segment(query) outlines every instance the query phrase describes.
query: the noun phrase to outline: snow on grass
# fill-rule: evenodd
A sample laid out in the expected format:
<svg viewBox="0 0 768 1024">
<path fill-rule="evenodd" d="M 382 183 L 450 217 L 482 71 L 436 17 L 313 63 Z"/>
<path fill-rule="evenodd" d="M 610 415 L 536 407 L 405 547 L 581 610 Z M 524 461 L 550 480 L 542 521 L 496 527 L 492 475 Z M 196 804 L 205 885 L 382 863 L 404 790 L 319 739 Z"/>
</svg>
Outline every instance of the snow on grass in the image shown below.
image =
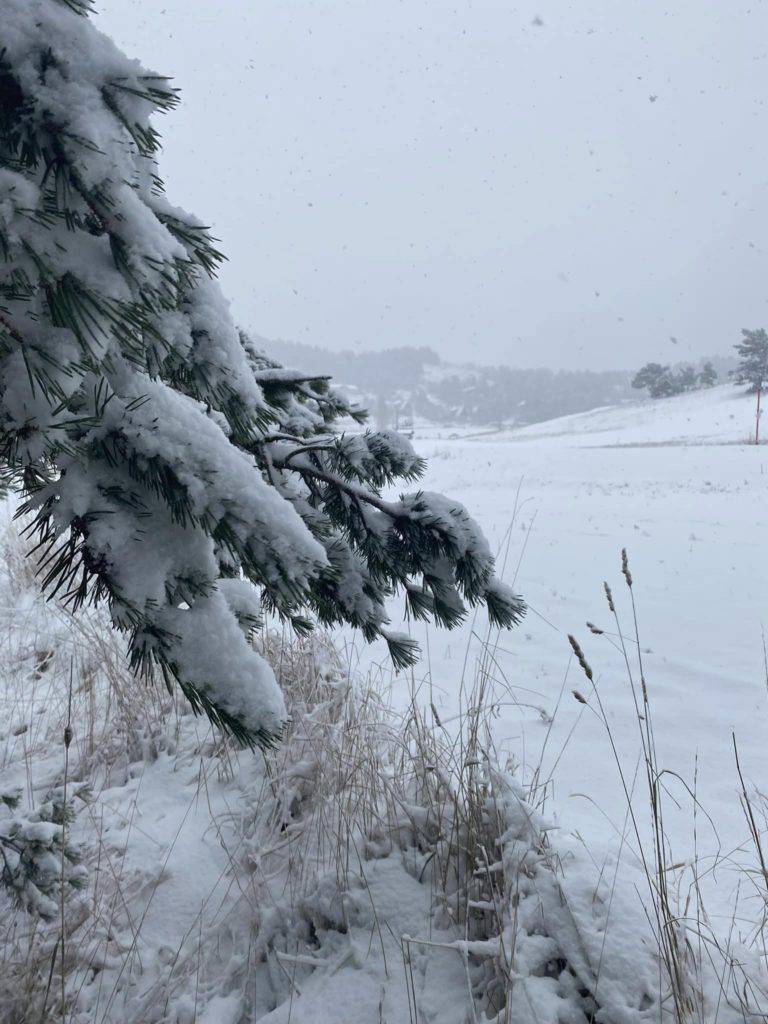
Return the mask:
<svg viewBox="0 0 768 1024">
<path fill-rule="evenodd" d="M 450 438 L 441 430 L 413 442 L 430 465 L 424 484 L 435 491 L 446 487 L 471 509 L 506 569 L 501 576 L 526 598 L 530 611 L 521 628 L 499 637 L 491 675 L 509 688 L 493 727 L 498 746 L 521 761 L 524 775 L 550 779 L 560 824 L 583 835 L 592 850 L 637 864 L 636 842 L 627 837 L 626 800 L 605 723 L 570 693 L 588 685 L 574 659 L 566 635 L 577 636 L 593 669 L 622 768 L 630 786 L 644 841 L 650 842 L 652 831 L 642 773 L 642 753 L 632 692 L 618 634 L 603 591 L 604 580 L 612 586 L 634 673 L 637 669 L 632 610 L 620 567 L 620 549 L 627 547 L 633 574 L 645 675 L 652 704 L 659 766 L 681 777 L 664 776 L 669 791 L 664 824 L 681 905 L 699 889 L 716 932 L 727 937 L 737 896 L 743 922 L 753 922 L 761 897 L 744 884 L 743 866 L 754 863 L 754 846 L 742 807 L 732 739 L 735 734 L 748 793 L 765 788 L 765 740 L 768 712 L 763 643 L 766 609 L 765 507 L 768 496 L 768 448 L 745 443 L 754 424 L 754 398 L 736 387 L 725 386 L 687 396 L 596 411 L 499 435 Z M 393 625 L 409 629 L 427 654 L 415 675 L 447 721 L 459 702 L 457 681 L 471 677 L 484 656 L 487 626 L 481 614 L 450 635 L 403 622 L 401 605 L 392 605 Z M 388 679 L 383 650 L 355 648 L 356 663 L 363 672 L 378 664 Z M 393 701 L 408 701 L 408 686 L 394 679 Z M 587 620 L 606 630 L 602 637 L 589 632 Z M 639 869 L 638 892 L 646 892 Z"/>
<path fill-rule="evenodd" d="M 64 724 L 72 716 L 71 782 L 89 781 L 95 794 L 72 828 L 86 842 L 91 882 L 85 900 L 69 905 L 64 956 L 67 1018 L 75 1024 L 159 1022 L 438 1022 L 519 1021 L 658 1021 L 660 988 L 668 1020 L 736 1021 L 767 1008 L 768 983 L 760 956 L 768 899 L 761 864 L 768 809 L 761 795 L 767 706 L 761 630 L 765 581 L 762 527 L 768 479 L 765 448 L 729 443 L 726 430 L 704 424 L 707 409 L 750 408 L 735 390 L 718 390 L 635 409 L 654 419 L 641 445 L 628 408 L 596 413 L 606 430 L 575 430 L 572 416 L 542 436 L 427 438 L 418 447 L 431 460 L 427 486 L 450 489 L 472 509 L 499 551 L 505 578 L 524 594 L 532 609 L 520 629 L 507 634 L 489 633 L 481 613 L 452 635 L 413 627 L 428 656 L 411 676 L 393 676 L 383 652 L 349 643 L 340 658 L 328 647 L 264 637 L 265 653 L 286 693 L 292 720 L 285 745 L 265 757 L 235 751 L 163 691 L 138 686 L 125 671 L 123 648 L 98 611 L 77 620 L 38 599 L 13 544 L 0 590 L 0 771 L 32 807 L 62 780 Z M 0 1020 L 61 1019 L 58 930 L 3 913 L 0 926 Z M 567 634 L 576 636 L 595 686 L 573 658 Z M 620 549 L 628 547 L 633 593 L 621 573 Z M 653 758 L 643 748 L 644 722 L 652 723 Z M 619 621 L 610 613 L 602 580 L 609 580 Z M 662 821 L 651 812 L 649 785 L 660 799 Z M 650 701 L 644 705 L 638 651 Z"/>
<path fill-rule="evenodd" d="M 483 678 L 467 694 L 461 720 L 448 729 L 433 710 L 422 716 L 415 701 L 401 717 L 369 683 L 353 685 L 328 640 L 289 642 L 278 634 L 263 634 L 259 645 L 282 683 L 292 718 L 282 746 L 266 755 L 234 750 L 164 691 L 138 685 L 125 671 L 123 642 L 111 632 L 101 611 L 79 620 L 37 596 L 14 541 L 6 550 L 7 573 L 0 580 L 0 623 L 4 640 L 2 785 L 20 785 L 30 808 L 39 804 L 54 785 L 89 783 L 93 796 L 69 828 L 86 852 L 89 888 L 63 906 L 64 922 L 44 923 L 9 909 L 0 889 L 0 1020 L 66 1020 L 76 1024 L 211 1024 L 411 1021 L 447 1024 L 514 1019 L 525 1024 L 589 1023 L 599 1010 L 606 1021 L 641 1022 L 659 1002 L 652 939 L 639 908 L 625 908 L 612 876 L 600 871 L 574 836 L 559 835 L 544 815 L 536 791 L 525 793 L 509 766 L 499 764 L 488 725 L 496 697 Z M 62 736 L 68 721 L 74 733 L 66 775 Z"/>
</svg>

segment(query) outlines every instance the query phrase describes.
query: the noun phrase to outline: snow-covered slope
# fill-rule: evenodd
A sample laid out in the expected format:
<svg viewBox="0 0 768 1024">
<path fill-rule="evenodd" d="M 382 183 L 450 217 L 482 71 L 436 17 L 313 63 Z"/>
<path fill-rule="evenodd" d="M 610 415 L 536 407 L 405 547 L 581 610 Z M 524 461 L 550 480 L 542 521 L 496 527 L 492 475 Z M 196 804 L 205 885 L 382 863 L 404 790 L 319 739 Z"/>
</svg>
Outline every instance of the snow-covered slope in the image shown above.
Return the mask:
<svg viewBox="0 0 768 1024">
<path fill-rule="evenodd" d="M 694 850 L 691 801 L 682 787 L 675 794 L 681 808 L 669 808 L 666 824 L 677 861 L 703 857 L 707 868 L 703 882 L 710 905 L 729 915 L 736 875 L 714 871 L 722 841 L 732 849 L 748 841 L 738 794 L 732 735 L 735 731 L 746 778 L 765 789 L 764 756 L 768 713 L 762 635 L 768 613 L 768 565 L 765 524 L 768 501 L 768 445 L 747 444 L 754 426 L 754 397 L 728 385 L 685 396 L 604 409 L 507 432 L 462 436 L 438 430 L 415 440 L 429 467 L 424 487 L 447 491 L 471 508 L 506 568 L 503 577 L 526 597 L 530 611 L 520 630 L 502 635 L 492 654 L 491 674 L 509 688 L 509 697 L 499 712 L 495 737 L 515 759 L 553 774 L 553 787 L 563 821 L 595 841 L 613 845 L 624 802 L 622 786 L 604 724 L 569 695 L 588 683 L 571 656 L 568 633 L 578 637 L 594 670 L 624 770 L 633 779 L 640 749 L 636 714 L 614 620 L 605 600 L 603 580 L 611 584 L 630 651 L 636 651 L 630 596 L 620 571 L 622 547 L 628 549 L 660 762 L 696 787 L 703 811 Z M 459 631 L 444 633 L 405 623 L 429 654 L 416 672 L 430 687 L 440 716 L 451 717 L 461 681 L 488 660 L 484 617 L 473 615 Z M 384 651 L 361 651 L 362 666 L 385 663 Z M 392 615 L 399 622 L 403 605 L 393 602 Z M 587 620 L 607 632 L 591 635 Z M 405 695 L 404 684 L 395 678 L 395 693 Z"/>
<path fill-rule="evenodd" d="M 279 672 L 292 717 L 279 749 L 263 757 L 221 742 L 208 723 L 152 685 L 138 686 L 127 670 L 124 644 L 97 610 L 74 619 L 63 605 L 41 598 L 11 533 L 6 543 L 6 572 L 0 571 L 0 708 L 0 793 L 18 793 L 18 805 L 0 807 L 0 1024 L 66 1021 L 73 1024 L 370 1024 L 491 1022 L 645 1024 L 660 1001 L 651 941 L 641 909 L 612 892 L 614 881 L 598 869 L 575 836 L 559 835 L 513 774 L 480 749 L 469 726 L 446 733 L 431 711 L 398 716 L 370 688 L 352 685 L 330 641 L 308 640 L 291 644 L 278 634 L 262 635 L 260 647 Z M 58 860 L 40 861 L 41 873 L 19 872 L 18 825 L 66 784 L 84 795 L 66 829 L 67 847 L 81 851 L 86 884 L 40 921 L 14 908 L 8 896 L 9 869 L 28 892 L 45 877 L 57 878 Z M 479 691 L 467 694 L 466 723 L 479 712 Z M 62 739 L 66 723 L 71 731 L 68 757 Z M 62 947 L 66 970 L 52 970 Z"/>
<path fill-rule="evenodd" d="M 728 384 L 665 399 L 647 400 L 620 406 L 605 407 L 532 425 L 498 435 L 513 440 L 529 440 L 559 436 L 585 445 L 730 444 L 747 443 L 754 438 L 755 420 L 755 399 L 742 388 Z"/>
<path fill-rule="evenodd" d="M 677 399 L 599 410 L 504 434 L 415 438 L 429 465 L 424 487 L 451 493 L 471 509 L 497 550 L 504 579 L 525 595 L 531 610 L 520 629 L 497 637 L 478 614 L 452 634 L 405 622 L 426 654 L 410 679 L 393 673 L 384 646 L 363 647 L 352 635 L 343 660 L 379 685 L 391 682 L 391 702 L 409 723 L 414 701 L 447 742 L 474 699 L 472 685 L 482 686 L 492 710 L 482 741 L 522 779 L 546 786 L 548 815 L 561 829 L 547 834 L 565 873 L 568 914 L 597 933 L 591 953 L 604 1000 L 610 976 L 622 979 L 619 995 L 635 992 L 633 1013 L 601 1015 L 606 1022 L 659 1020 L 640 987 L 648 891 L 626 802 L 626 784 L 646 849 L 652 849 L 637 714 L 621 648 L 623 638 L 634 674 L 637 660 L 632 604 L 634 598 L 659 767 L 664 769 L 669 878 L 684 905 L 694 873 L 711 918 L 708 948 L 737 939 L 759 936 L 760 882 L 743 813 L 733 745 L 761 823 L 766 812 L 765 737 L 768 714 L 762 635 L 768 601 L 764 519 L 768 492 L 768 446 L 746 445 L 755 404 L 735 388 L 724 387 Z M 357 917 L 332 927 L 336 888 L 313 883 L 305 840 L 330 810 L 345 815 L 369 792 L 371 781 L 411 778 L 401 769 L 386 777 L 369 761 L 380 727 L 360 734 L 360 715 L 340 720 L 341 747 L 330 771 L 317 772 L 333 750 L 314 705 L 279 758 L 280 771 L 266 778 L 260 758 L 235 755 L 210 737 L 207 727 L 159 696 L 134 687 L 103 629 L 77 626 L 75 649 L 30 587 L 9 591 L 5 575 L 22 572 L 9 546 L 0 578 L 1 699 L 0 766 L 31 806 L 62 778 L 62 730 L 71 704 L 74 732 L 70 765 L 85 765 L 95 793 L 74 826 L 91 849 L 93 909 L 67 945 L 70 1020 L 79 1024 L 240 1024 L 256 1022 L 375 1024 L 416 1019 L 449 1024 L 472 1019 L 460 928 L 432 918 L 440 896 L 428 871 L 432 850 L 341 850 L 359 885 L 342 878 L 343 912 Z M 0 1023 L 11 1019 L 3 1007 L 31 1001 L 18 979 L 33 976 L 13 950 L 21 935 L 11 918 L 0 934 Z M 535 928 L 529 941 L 550 958 L 531 988 L 518 986 L 519 1000 L 552 988 L 551 965 L 562 963 Z M 36 952 L 37 1002 L 44 1000 L 57 934 L 54 926 Z M 702 1019 L 731 1024 L 745 1018 L 712 992 Z M 527 1024 L 563 1020 L 562 995 L 552 992 L 548 1011 L 514 1016 Z M 594 673 L 594 689 L 574 658 L 567 634 L 576 636 Z M 627 548 L 634 583 L 631 595 L 621 572 L 621 548 Z M 333 706 L 338 683 L 321 677 L 324 706 Z M 299 820 L 328 782 L 327 801 Z M 619 624 L 607 606 L 603 580 L 611 585 Z M 459 775 L 476 763 L 458 749 Z M 569 935 L 563 921 L 554 917 L 550 934 Z M 735 950 L 732 962 L 750 963 L 750 950 Z M 485 942 L 473 946 L 480 957 L 497 951 Z M 82 684 L 67 692 L 72 664 Z M 392 622 L 399 624 L 403 607 L 393 601 Z M 492 904 L 480 891 L 478 914 Z M 98 699 L 101 677 L 111 700 Z"/>
</svg>

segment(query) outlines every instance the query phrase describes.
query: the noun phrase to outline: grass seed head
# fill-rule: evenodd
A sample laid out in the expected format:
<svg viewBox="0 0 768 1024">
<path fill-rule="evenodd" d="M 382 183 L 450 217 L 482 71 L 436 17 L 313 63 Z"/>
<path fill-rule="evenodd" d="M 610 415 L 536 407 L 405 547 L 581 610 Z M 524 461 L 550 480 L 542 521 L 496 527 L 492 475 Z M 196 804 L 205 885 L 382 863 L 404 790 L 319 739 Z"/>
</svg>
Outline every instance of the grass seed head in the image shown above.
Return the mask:
<svg viewBox="0 0 768 1024">
<path fill-rule="evenodd" d="M 575 637 L 569 634 L 568 639 L 576 657 L 582 669 L 591 683 L 593 680 L 593 672 L 585 657 L 584 653 Z"/>
<path fill-rule="evenodd" d="M 615 607 L 613 602 L 612 593 L 611 589 L 607 582 L 603 584 L 609 608 L 611 612 L 615 614 Z"/>
<path fill-rule="evenodd" d="M 631 573 L 628 564 L 628 558 L 626 548 L 622 548 L 621 556 L 622 556 L 622 572 L 628 585 L 631 589 L 633 581 Z"/>
</svg>

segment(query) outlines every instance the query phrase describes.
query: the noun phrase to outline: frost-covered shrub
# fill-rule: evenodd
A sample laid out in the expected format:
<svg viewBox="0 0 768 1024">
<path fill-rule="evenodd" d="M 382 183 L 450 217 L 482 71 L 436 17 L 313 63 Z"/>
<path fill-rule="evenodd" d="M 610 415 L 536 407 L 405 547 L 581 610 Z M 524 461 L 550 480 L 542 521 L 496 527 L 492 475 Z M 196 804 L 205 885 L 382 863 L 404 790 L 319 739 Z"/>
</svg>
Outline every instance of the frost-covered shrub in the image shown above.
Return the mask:
<svg viewBox="0 0 768 1024">
<path fill-rule="evenodd" d="M 558 830 L 522 786 L 517 775 L 498 763 L 488 733 L 488 708 L 474 691 L 456 733 L 450 733 L 414 703 L 403 718 L 388 709 L 374 691 L 351 684 L 329 648 L 315 654 L 308 641 L 293 652 L 284 687 L 292 713 L 283 748 L 269 756 L 268 778 L 257 777 L 244 802 L 252 809 L 240 819 L 244 839 L 237 846 L 246 869 L 253 872 L 258 910 L 250 978 L 257 1018 L 284 1003 L 292 1020 L 329 1019 L 352 986 L 358 998 L 355 1020 L 418 1020 L 534 1024 L 636 1024 L 659 1019 L 658 967 L 642 909 L 613 890 L 614 880 L 598 871 L 581 844 Z"/>
<path fill-rule="evenodd" d="M 14 906 L 47 920 L 54 919 L 59 912 L 61 899 L 85 888 L 88 878 L 79 846 L 68 841 L 66 830 L 73 820 L 75 812 L 72 796 L 87 798 L 87 788 L 81 785 L 74 788 L 74 792 L 66 796 L 63 787 L 56 787 L 35 811 L 20 811 L 20 792 L 0 788 L 0 804 L 6 811 L 5 815 L 0 814 L 0 883 L 10 896 Z"/>
<path fill-rule="evenodd" d="M 168 80 L 128 59 L 89 22 L 90 0 L 4 0 L 0 54 L 0 462 L 34 520 L 44 587 L 78 607 L 91 598 L 108 602 L 114 624 L 127 634 L 131 665 L 140 674 L 158 668 L 169 688 L 177 683 L 193 706 L 246 742 L 269 744 L 280 734 L 287 712 L 273 673 L 244 636 L 266 609 L 305 631 L 315 618 L 326 626 L 348 621 L 370 640 L 383 636 L 397 665 L 408 665 L 416 655 L 412 641 L 387 629 L 386 596 L 401 589 L 413 614 L 452 627 L 469 606 L 484 601 L 494 624 L 511 625 L 522 613 L 522 603 L 493 576 L 493 558 L 477 526 L 460 504 L 422 492 L 386 499 L 384 488 L 417 479 L 425 468 L 406 440 L 389 431 L 340 436 L 335 421 L 353 412 L 322 376 L 311 377 L 276 366 L 237 331 L 214 277 L 222 257 L 204 224 L 167 201 L 157 165 L 160 138 L 150 116 L 175 108 L 179 96 Z"/>
</svg>

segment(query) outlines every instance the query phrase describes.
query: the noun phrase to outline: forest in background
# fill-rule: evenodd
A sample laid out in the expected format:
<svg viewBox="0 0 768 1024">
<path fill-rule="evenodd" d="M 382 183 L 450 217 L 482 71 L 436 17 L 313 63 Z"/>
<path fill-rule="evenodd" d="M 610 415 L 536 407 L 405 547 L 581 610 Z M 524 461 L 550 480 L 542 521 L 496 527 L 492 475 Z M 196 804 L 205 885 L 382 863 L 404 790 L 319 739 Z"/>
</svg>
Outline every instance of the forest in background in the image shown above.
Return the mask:
<svg viewBox="0 0 768 1024">
<path fill-rule="evenodd" d="M 641 396 L 632 388 L 633 370 L 562 370 L 450 363 L 426 346 L 401 346 L 371 352 L 335 351 L 299 342 L 266 339 L 254 335 L 254 341 L 271 357 L 284 365 L 310 373 L 329 374 L 348 397 L 367 408 L 379 426 L 407 425 L 414 417 L 451 425 L 524 425 L 603 406 L 635 401 Z M 706 360 L 712 363 L 720 382 L 726 382 L 737 361 L 721 356 L 678 365 L 693 365 L 698 371 Z"/>
</svg>

